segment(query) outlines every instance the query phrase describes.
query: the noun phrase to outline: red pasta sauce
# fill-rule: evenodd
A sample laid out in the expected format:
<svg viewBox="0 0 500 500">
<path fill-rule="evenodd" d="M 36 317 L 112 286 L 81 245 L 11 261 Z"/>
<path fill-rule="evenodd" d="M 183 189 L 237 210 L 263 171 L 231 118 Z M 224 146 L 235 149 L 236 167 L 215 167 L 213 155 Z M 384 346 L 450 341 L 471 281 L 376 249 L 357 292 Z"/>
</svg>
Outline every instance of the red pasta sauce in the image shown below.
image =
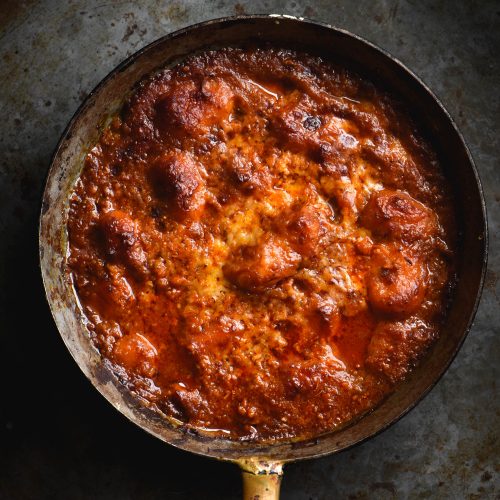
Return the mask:
<svg viewBox="0 0 500 500">
<path fill-rule="evenodd" d="M 287 50 L 229 48 L 195 55 L 142 81 L 88 154 L 70 200 L 68 265 L 94 344 L 119 379 L 148 406 L 198 432 L 239 440 L 273 440 L 309 437 L 335 429 L 375 407 L 408 374 L 439 335 L 453 281 L 456 234 L 453 201 L 435 153 L 421 137 L 404 108 L 377 87 L 344 68 L 307 55 Z"/>
</svg>

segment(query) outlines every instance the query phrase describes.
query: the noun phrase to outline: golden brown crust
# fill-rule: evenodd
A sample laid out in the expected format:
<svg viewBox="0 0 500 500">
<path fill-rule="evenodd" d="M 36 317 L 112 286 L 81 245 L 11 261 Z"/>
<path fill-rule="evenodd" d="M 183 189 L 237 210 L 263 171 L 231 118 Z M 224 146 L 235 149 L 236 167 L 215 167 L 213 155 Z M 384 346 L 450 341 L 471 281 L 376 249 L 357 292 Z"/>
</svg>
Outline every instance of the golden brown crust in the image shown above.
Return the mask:
<svg viewBox="0 0 500 500">
<path fill-rule="evenodd" d="M 301 261 L 301 256 L 290 248 L 284 240 L 273 237 L 267 237 L 256 245 L 252 246 L 245 245 L 237 248 L 228 259 L 222 268 L 225 277 L 232 283 L 241 289 L 254 291 L 270 287 L 280 281 L 295 274 Z"/>
<path fill-rule="evenodd" d="M 113 210 L 103 214 L 100 219 L 100 223 L 104 240 L 105 252 L 111 261 L 123 262 L 137 276 L 144 275 L 147 271 L 147 258 L 140 242 L 138 225 L 133 220 L 120 210 Z"/>
<path fill-rule="evenodd" d="M 428 240 L 437 233 L 438 225 L 434 212 L 404 192 L 385 189 L 372 194 L 368 203 L 365 208 L 361 221 L 374 235 L 385 238 L 402 240 L 409 243 L 419 240 L 423 241 Z"/>
<path fill-rule="evenodd" d="M 172 153 L 168 153 L 159 157 L 153 164 L 151 174 L 151 180 L 155 191 L 158 197 L 166 201 L 174 213 L 185 215 L 189 214 L 193 217 L 202 210 L 205 200 L 205 183 L 201 173 L 202 167 L 189 155 L 181 151 L 177 151 Z"/>
<path fill-rule="evenodd" d="M 435 338 L 435 332 L 431 331 L 428 326 L 417 318 L 411 318 L 401 322 L 382 322 L 377 325 L 368 347 L 366 362 L 370 368 L 385 375 L 393 383 L 402 380 L 413 367 L 419 356 L 422 348 L 429 345 Z"/>
<path fill-rule="evenodd" d="M 394 245 L 381 245 L 372 248 L 370 268 L 367 285 L 367 297 L 372 307 L 379 312 L 389 314 L 406 316 L 418 310 L 425 297 L 426 287 L 426 272 L 421 260 L 402 252 Z"/>
<path fill-rule="evenodd" d="M 388 96 L 354 74 L 313 57 L 279 49 L 226 49 L 198 54 L 143 81 L 88 155 L 71 199 L 68 226 L 70 247 L 69 266 L 95 344 L 123 382 L 149 404 L 193 428 L 236 439 L 279 439 L 311 436 L 335 428 L 375 406 L 408 373 L 438 334 L 452 278 L 455 231 L 453 202 L 434 153 L 419 136 L 407 115 Z"/>
</svg>

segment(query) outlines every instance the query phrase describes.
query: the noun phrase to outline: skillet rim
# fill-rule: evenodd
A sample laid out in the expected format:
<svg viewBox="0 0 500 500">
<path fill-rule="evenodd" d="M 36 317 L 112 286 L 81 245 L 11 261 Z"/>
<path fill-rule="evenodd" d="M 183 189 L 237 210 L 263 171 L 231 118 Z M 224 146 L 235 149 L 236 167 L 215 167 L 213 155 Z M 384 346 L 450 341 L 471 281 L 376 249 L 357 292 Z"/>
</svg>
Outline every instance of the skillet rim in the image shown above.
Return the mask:
<svg viewBox="0 0 500 500">
<path fill-rule="evenodd" d="M 482 252 L 481 271 L 476 295 L 465 327 L 448 358 L 442 363 L 431 383 L 400 412 L 374 431 L 340 448 L 332 450 L 322 450 L 314 452 L 315 444 L 310 446 L 311 452 L 298 457 L 272 458 L 272 462 L 286 463 L 316 458 L 348 450 L 382 433 L 417 406 L 441 380 L 460 350 L 473 325 L 483 291 L 488 258 L 489 244 L 487 209 L 481 179 L 473 158 L 462 134 L 452 117 L 440 100 L 422 80 L 402 62 L 384 49 L 352 32 L 326 23 L 306 18 L 282 14 L 254 14 L 222 17 L 208 20 L 186 26 L 163 36 L 146 45 L 126 58 L 107 74 L 89 93 L 77 109 L 66 126 L 56 146 L 43 182 L 44 187 L 38 228 L 39 250 L 39 264 L 45 294 L 55 325 L 66 347 L 80 369 L 92 385 L 122 416 L 149 434 L 177 448 L 202 456 L 240 463 L 246 461 L 249 457 L 261 458 L 267 454 L 260 452 L 281 445 L 292 445 L 287 454 L 292 456 L 295 449 L 294 441 L 286 440 L 274 443 L 264 442 L 260 448 L 258 443 L 229 441 L 230 445 L 227 449 L 219 448 L 212 450 L 204 444 L 222 439 L 205 436 L 194 436 L 181 427 L 173 430 L 183 434 L 189 443 L 193 437 L 204 449 L 194 449 L 181 443 L 171 442 L 127 415 L 101 391 L 99 381 L 94 380 L 85 371 L 74 355 L 63 334 L 59 331 L 55 314 L 55 307 L 50 297 L 42 259 L 44 238 L 43 233 L 44 222 L 43 218 L 47 208 L 48 188 L 48 181 L 56 170 L 56 163 L 66 141 L 72 137 L 75 124 L 80 117 L 92 103 L 92 98 L 96 95 L 118 74 L 124 71 L 146 53 L 173 38 L 181 37 L 200 28 L 256 20 L 290 21 L 333 31 L 367 46 L 394 64 L 423 90 L 437 105 L 446 120 L 451 126 L 466 154 L 467 160 L 467 168 L 473 173 L 481 207 L 482 223 Z M 340 429 L 305 440 L 297 442 L 297 448 L 303 449 L 302 444 L 314 441 L 323 436 L 334 436 L 337 431 L 355 425 L 364 418 L 366 413 Z M 224 456 L 225 451 L 231 456 L 241 449 L 244 453 L 238 458 Z M 251 448 L 256 451 L 253 455 L 249 452 Z"/>
</svg>

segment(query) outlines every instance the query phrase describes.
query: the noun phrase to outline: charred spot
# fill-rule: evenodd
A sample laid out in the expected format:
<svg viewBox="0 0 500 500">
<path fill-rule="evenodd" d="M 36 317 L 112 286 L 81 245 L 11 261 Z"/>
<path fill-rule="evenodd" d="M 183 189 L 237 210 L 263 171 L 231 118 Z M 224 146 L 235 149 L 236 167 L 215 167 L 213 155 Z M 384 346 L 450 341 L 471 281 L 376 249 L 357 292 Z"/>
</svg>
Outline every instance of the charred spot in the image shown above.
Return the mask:
<svg viewBox="0 0 500 500">
<path fill-rule="evenodd" d="M 233 111 L 233 120 L 241 121 L 245 118 L 246 114 L 246 112 L 244 108 L 240 106 L 237 106 Z"/>
<path fill-rule="evenodd" d="M 393 283 L 394 281 L 395 276 L 396 272 L 396 269 L 392 267 L 382 267 L 380 270 L 379 274 L 383 281 L 387 283 Z"/>
<path fill-rule="evenodd" d="M 309 281 L 305 279 L 299 278 L 294 278 L 293 282 L 297 289 L 305 293 L 308 293 L 315 289 L 315 286 Z"/>
<path fill-rule="evenodd" d="M 183 422 L 188 422 L 189 420 L 188 416 L 175 394 L 169 398 L 163 401 L 159 401 L 157 404 L 159 410 L 166 414 Z"/>
<path fill-rule="evenodd" d="M 310 131 L 314 131 L 321 127 L 322 123 L 321 118 L 320 118 L 316 116 L 308 116 L 303 122 L 303 124 L 304 128 Z"/>
<path fill-rule="evenodd" d="M 221 205 L 226 205 L 231 199 L 231 193 L 230 193 L 227 191 L 221 191 L 217 196 L 217 202 Z M 213 208 L 213 206 L 212 204 L 208 205 Z"/>
<path fill-rule="evenodd" d="M 160 208 L 157 206 L 153 206 L 150 211 L 150 213 L 151 217 L 155 219 L 159 218 L 162 214 L 161 208 Z"/>
<path fill-rule="evenodd" d="M 110 171 L 113 176 L 118 176 L 122 171 L 122 166 L 118 164 L 114 164 L 110 166 Z"/>
<path fill-rule="evenodd" d="M 275 329 L 281 332 L 287 332 L 293 329 L 294 325 L 291 321 L 287 320 L 280 320 L 274 323 L 274 325 Z"/>
<path fill-rule="evenodd" d="M 154 164 L 150 173 L 150 178 L 154 189 L 159 197 L 164 198 L 182 212 L 192 212 L 200 208 L 204 203 L 204 181 L 200 173 L 199 167 L 193 158 L 186 153 L 182 152 L 170 153 L 159 158 Z"/>
<path fill-rule="evenodd" d="M 175 391 L 171 398 L 171 402 L 175 405 L 175 407 L 180 414 L 184 416 L 183 421 L 188 421 L 196 417 L 199 411 L 203 409 L 204 403 L 199 391 L 195 389 L 191 391 L 187 390 L 179 390 L 181 389 Z"/>
<path fill-rule="evenodd" d="M 291 77 L 284 77 L 280 79 L 280 83 L 283 88 L 286 92 L 290 92 L 296 89 L 297 87 L 297 83 L 295 79 Z M 290 72 L 292 72 L 294 68 L 290 67 Z"/>
</svg>

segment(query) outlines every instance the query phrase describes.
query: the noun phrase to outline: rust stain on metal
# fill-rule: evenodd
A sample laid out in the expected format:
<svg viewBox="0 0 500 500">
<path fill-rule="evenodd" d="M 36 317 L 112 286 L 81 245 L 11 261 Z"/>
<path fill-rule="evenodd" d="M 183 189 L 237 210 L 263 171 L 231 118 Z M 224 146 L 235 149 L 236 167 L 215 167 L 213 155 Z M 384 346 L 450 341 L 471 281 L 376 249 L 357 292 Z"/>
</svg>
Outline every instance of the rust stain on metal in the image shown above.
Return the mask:
<svg viewBox="0 0 500 500">
<path fill-rule="evenodd" d="M 188 9 L 184 6 L 182 2 L 173 2 L 166 8 L 165 14 L 171 21 L 176 22 L 185 22 L 188 18 Z"/>
<path fill-rule="evenodd" d="M 242 15 L 246 14 L 246 10 L 244 6 L 240 3 L 236 3 L 234 7 L 234 11 L 236 15 Z"/>
<path fill-rule="evenodd" d="M 492 269 L 488 268 L 486 273 L 485 282 L 485 289 L 490 290 L 494 296 L 497 303 L 499 303 L 500 302 L 500 298 L 497 291 L 498 285 L 498 273 Z"/>
<path fill-rule="evenodd" d="M 306 17 L 312 18 L 316 16 L 316 11 L 313 6 L 308 5 L 304 8 L 303 15 Z"/>
<path fill-rule="evenodd" d="M 387 492 L 390 494 L 392 498 L 396 498 L 397 496 L 397 491 L 394 483 L 392 482 L 374 482 L 370 487 L 370 491 L 374 492 L 378 490 L 382 490 Z"/>
<path fill-rule="evenodd" d="M 25 14 L 32 5 L 36 3 L 36 0 L 27 1 L 9 0 L 3 0 L 2 5 L 0 11 L 0 30 L 8 25 L 12 27 L 16 20 Z"/>
<path fill-rule="evenodd" d="M 486 276 L 485 285 L 485 287 L 494 290 L 498 283 L 498 274 L 494 271 L 492 269 L 488 269 Z"/>
</svg>

